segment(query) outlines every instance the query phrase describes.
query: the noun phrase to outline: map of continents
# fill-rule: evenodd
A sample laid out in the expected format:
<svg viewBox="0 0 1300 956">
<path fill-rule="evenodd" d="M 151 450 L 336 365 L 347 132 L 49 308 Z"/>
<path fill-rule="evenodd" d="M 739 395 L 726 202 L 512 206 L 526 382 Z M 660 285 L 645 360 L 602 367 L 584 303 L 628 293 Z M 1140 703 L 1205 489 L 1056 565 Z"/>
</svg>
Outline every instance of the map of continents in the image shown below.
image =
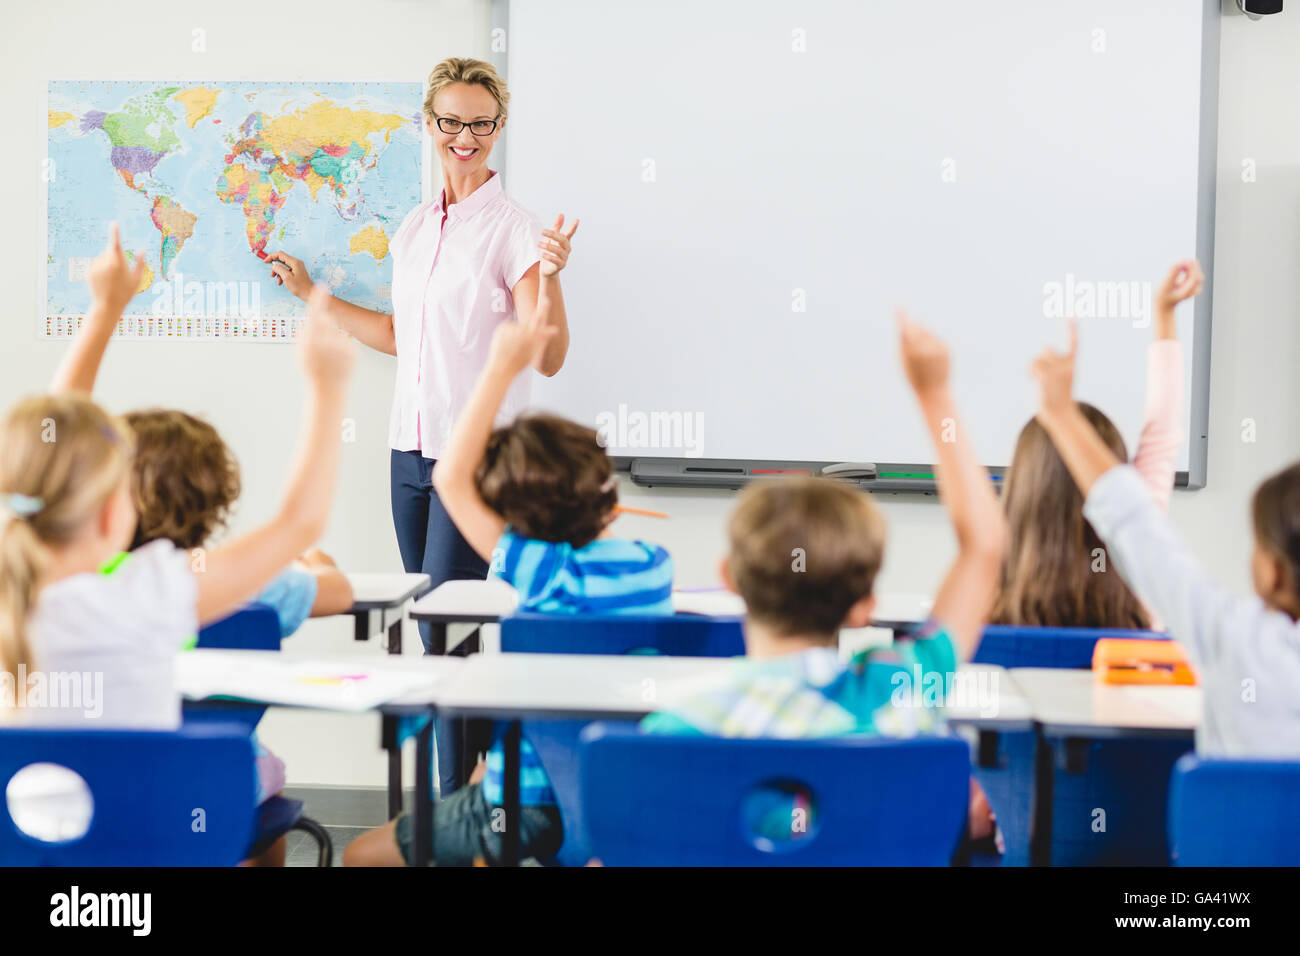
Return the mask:
<svg viewBox="0 0 1300 956">
<path fill-rule="evenodd" d="M 120 222 L 124 248 L 147 259 L 141 289 L 127 313 L 195 317 L 213 309 L 212 288 L 221 290 L 220 303 L 232 312 L 237 295 L 243 317 L 301 317 L 304 305 L 275 284 L 257 254 L 282 248 L 305 260 L 314 278 L 329 281 L 340 296 L 370 309 L 388 310 L 392 267 L 387 243 L 406 213 L 421 201 L 421 88 L 419 83 L 69 82 L 49 84 L 46 313 L 47 317 L 84 316 L 90 301 L 83 275 L 87 264 L 102 248 L 111 222 Z"/>
</svg>

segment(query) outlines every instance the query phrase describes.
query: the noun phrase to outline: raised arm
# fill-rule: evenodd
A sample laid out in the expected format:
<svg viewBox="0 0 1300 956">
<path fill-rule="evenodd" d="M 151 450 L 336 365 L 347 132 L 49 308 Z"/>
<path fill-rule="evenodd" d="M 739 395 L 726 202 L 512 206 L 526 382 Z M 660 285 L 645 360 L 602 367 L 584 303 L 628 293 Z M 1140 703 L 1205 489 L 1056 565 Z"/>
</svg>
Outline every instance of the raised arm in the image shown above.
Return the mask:
<svg viewBox="0 0 1300 956">
<path fill-rule="evenodd" d="M 1197 667 L 1224 654 L 1226 630 L 1220 624 L 1229 617 L 1253 623 L 1243 626 L 1242 634 L 1263 634 L 1266 629 L 1258 623 L 1265 611 L 1259 600 L 1235 598 L 1211 579 L 1174 530 L 1169 518 L 1163 514 L 1134 469 L 1123 467 L 1079 409 L 1071 394 L 1077 344 L 1072 324 L 1069 351 L 1063 354 L 1047 349 L 1032 366 L 1041 393 L 1038 417 L 1084 496 L 1084 514 L 1109 551 L 1116 570 L 1136 595 L 1162 618 L 1171 635 L 1187 646 Z"/>
<path fill-rule="evenodd" d="M 309 384 L 307 413 L 293 467 L 280 509 L 269 522 L 209 552 L 205 570 L 196 573 L 198 585 L 198 617 L 203 624 L 220 618 L 254 595 L 320 537 L 326 527 L 338 471 L 346 386 L 355 360 L 355 347 L 338 332 L 327 316 L 330 298 L 323 288 L 310 297 L 310 313 L 300 332 L 299 351 Z"/>
<path fill-rule="evenodd" d="M 99 368 L 109 341 L 125 307 L 135 295 L 142 279 L 145 260 L 143 255 L 136 254 L 133 265 L 128 263 L 121 247 L 118 224 L 112 223 L 108 246 L 91 264 L 87 280 L 92 294 L 92 305 L 77 335 L 52 379 L 49 390 L 53 394 L 71 391 L 92 392 Z"/>
<path fill-rule="evenodd" d="M 546 346 L 532 363 L 532 367 L 547 377 L 554 376 L 564 364 L 569 345 L 569 330 L 558 274 L 565 266 L 571 250 L 571 240 L 581 222 L 577 218 L 565 229 L 562 213 L 557 218 L 552 228 L 543 231 L 539 246 L 539 263 L 521 277 L 512 290 L 517 315 L 521 322 L 537 316 L 556 330 Z"/>
<path fill-rule="evenodd" d="M 975 652 L 993 602 L 1006 543 L 1005 521 L 989 474 L 979 463 L 959 418 L 949 387 L 949 359 L 947 349 L 941 341 L 899 311 L 898 316 L 902 362 L 936 451 L 939 495 L 949 513 L 958 543 L 958 554 L 944 578 L 933 605 L 932 615 L 948 629 L 963 660 Z"/>
<path fill-rule="evenodd" d="M 363 308 L 326 293 L 331 318 L 335 324 L 366 346 L 387 354 L 396 355 L 396 344 L 392 315 Z M 282 251 L 266 255 L 266 261 L 271 264 L 272 275 L 294 296 L 305 301 L 315 288 L 304 263 Z"/>
<path fill-rule="evenodd" d="M 1196 260 L 1188 259 L 1175 264 L 1165 277 L 1155 295 L 1155 338 L 1148 348 L 1146 399 L 1143 427 L 1132 462 L 1163 511 L 1168 509 L 1176 471 L 1175 459 L 1182 440 L 1180 432 L 1183 388 L 1183 370 L 1182 353 L 1177 337 L 1175 310 L 1180 303 L 1196 295 L 1202 286 L 1203 276 Z"/>
<path fill-rule="evenodd" d="M 480 556 L 489 561 L 505 527 L 505 520 L 483 501 L 475 481 L 475 472 L 483 458 L 497 412 L 511 383 L 523 370 L 536 362 L 558 331 L 540 311 L 527 318 L 501 324 L 495 332 L 488 361 L 455 425 L 446 448 L 433 470 L 433 482 L 442 503 L 460 532 Z"/>
<path fill-rule="evenodd" d="M 1074 367 L 1077 351 L 1077 334 L 1075 323 L 1070 322 L 1068 351 L 1063 354 L 1047 348 L 1032 364 L 1032 372 L 1039 384 L 1040 402 L 1037 418 L 1053 442 L 1085 499 L 1098 478 L 1120 462 L 1084 416 L 1072 396 Z"/>
</svg>

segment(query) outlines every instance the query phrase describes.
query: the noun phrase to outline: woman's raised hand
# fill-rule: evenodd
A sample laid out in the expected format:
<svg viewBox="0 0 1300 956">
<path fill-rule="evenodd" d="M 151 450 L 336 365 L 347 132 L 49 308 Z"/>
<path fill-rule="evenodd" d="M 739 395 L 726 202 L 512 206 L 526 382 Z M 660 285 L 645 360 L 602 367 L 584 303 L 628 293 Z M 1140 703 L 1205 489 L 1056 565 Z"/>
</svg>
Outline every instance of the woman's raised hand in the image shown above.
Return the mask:
<svg viewBox="0 0 1300 956">
<path fill-rule="evenodd" d="M 538 246 L 540 253 L 540 270 L 542 276 L 554 276 L 566 266 L 571 249 L 571 239 L 579 226 L 580 220 L 574 219 L 568 229 L 564 228 L 564 215 L 560 213 L 551 229 L 543 230 Z"/>
</svg>

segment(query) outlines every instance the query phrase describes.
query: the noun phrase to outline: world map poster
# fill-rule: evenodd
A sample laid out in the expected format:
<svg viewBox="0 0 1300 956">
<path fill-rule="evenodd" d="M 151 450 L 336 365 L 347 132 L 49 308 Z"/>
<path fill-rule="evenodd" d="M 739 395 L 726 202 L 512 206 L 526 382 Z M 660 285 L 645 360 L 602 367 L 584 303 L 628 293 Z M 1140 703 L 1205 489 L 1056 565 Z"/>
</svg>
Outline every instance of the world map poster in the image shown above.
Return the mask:
<svg viewBox="0 0 1300 956">
<path fill-rule="evenodd" d="M 74 335 L 91 302 L 86 276 L 90 262 L 104 248 L 112 221 L 120 224 L 123 248 L 146 259 L 141 286 L 116 332 L 120 338 L 291 340 L 305 306 L 276 283 L 261 256 L 281 249 L 303 260 L 315 281 L 329 283 L 336 295 L 365 308 L 390 311 L 392 262 L 388 243 L 405 215 L 422 200 L 422 84 L 391 82 L 215 82 L 53 81 L 48 86 L 46 265 L 39 336 L 62 339 Z"/>
</svg>

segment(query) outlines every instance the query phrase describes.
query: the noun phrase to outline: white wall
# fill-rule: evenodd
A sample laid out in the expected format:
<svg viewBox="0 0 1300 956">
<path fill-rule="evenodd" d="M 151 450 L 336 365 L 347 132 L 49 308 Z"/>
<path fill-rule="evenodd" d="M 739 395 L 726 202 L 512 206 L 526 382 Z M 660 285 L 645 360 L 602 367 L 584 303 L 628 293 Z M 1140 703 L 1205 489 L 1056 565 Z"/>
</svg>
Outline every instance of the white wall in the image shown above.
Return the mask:
<svg viewBox="0 0 1300 956">
<path fill-rule="evenodd" d="M 42 215 L 43 85 L 51 77 L 420 79 L 442 56 L 488 54 L 488 10 L 482 0 L 370 0 L 362 16 L 354 3 L 321 0 L 314 21 L 286 10 L 258 29 L 282 29 L 294 39 L 253 43 L 246 26 L 226 22 L 220 4 L 192 5 L 196 13 L 153 0 L 130 7 L 130 27 L 122 27 L 120 8 L 62 0 L 4 15 L 0 68 L 13 134 L 0 154 L 8 228 L 0 232 L 0 281 L 10 291 L 0 361 L 0 402 L 44 387 L 64 347 L 33 337 L 40 255 L 27 228 Z M 1223 26 L 1218 202 L 1208 488 L 1175 494 L 1172 515 L 1218 578 L 1237 588 L 1247 588 L 1250 535 L 1245 509 L 1258 479 L 1300 455 L 1300 386 L 1294 370 L 1300 339 L 1300 129 L 1300 9 L 1260 22 L 1248 22 L 1227 2 Z M 161 402 L 210 416 L 244 464 L 246 490 L 236 530 L 268 514 L 276 501 L 296 434 L 299 387 L 290 349 L 256 344 L 114 343 L 101 380 L 100 398 L 114 411 Z M 358 422 L 356 443 L 345 448 L 339 501 L 323 546 L 358 571 L 399 567 L 388 507 L 386 428 L 392 360 L 370 352 L 361 361 L 347 413 Z M 384 784 L 376 720 L 271 712 L 263 725 L 264 740 L 287 760 L 291 783 Z M 670 512 L 671 520 L 620 518 L 620 532 L 656 538 L 674 552 L 682 586 L 712 584 L 731 494 L 624 488 L 626 503 Z M 892 535 L 880 587 L 887 592 L 931 591 L 954 550 L 945 519 L 933 498 L 881 497 Z M 287 646 L 296 653 L 345 650 L 378 654 L 377 644 L 352 645 L 349 621 L 312 622 Z M 189 51 L 193 27 L 208 29 L 208 51 L 200 56 Z M 1240 440 L 1246 418 L 1255 420 L 1256 442 Z M 1241 181 L 1244 160 L 1255 162 L 1256 182 Z M 580 234 L 573 255 L 583 254 Z"/>
</svg>

